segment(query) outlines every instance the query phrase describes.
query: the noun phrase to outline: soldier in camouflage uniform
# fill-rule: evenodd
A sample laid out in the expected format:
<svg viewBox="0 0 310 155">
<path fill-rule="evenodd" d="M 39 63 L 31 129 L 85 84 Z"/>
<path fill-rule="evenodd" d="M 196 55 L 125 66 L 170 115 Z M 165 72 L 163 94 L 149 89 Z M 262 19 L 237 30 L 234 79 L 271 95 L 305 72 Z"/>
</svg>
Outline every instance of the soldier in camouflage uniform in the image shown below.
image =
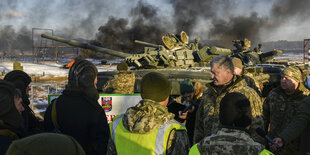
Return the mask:
<svg viewBox="0 0 310 155">
<path fill-rule="evenodd" d="M 221 100 L 220 105 L 220 112 L 219 116 L 222 127 L 217 133 L 210 136 L 206 137 L 197 144 L 192 147 L 189 154 L 195 155 L 199 153 L 204 155 L 219 154 L 228 154 L 226 155 L 235 154 L 258 154 L 265 148 L 259 143 L 255 142 L 251 137 L 248 132 L 251 122 L 251 109 L 249 100 L 241 93 L 234 92 L 228 94 Z"/>
<path fill-rule="evenodd" d="M 168 104 L 169 96 L 171 92 L 171 87 L 170 83 L 166 77 L 159 73 L 151 72 L 144 76 L 141 81 L 141 94 L 142 100 L 135 106 L 127 109 L 124 115 L 114 118 L 110 126 L 112 137 L 109 142 L 108 149 L 108 154 L 165 154 L 169 155 L 173 154 L 178 155 L 187 155 L 190 144 L 188 138 L 185 126 L 182 124 L 174 120 L 174 114 L 168 112 L 166 105 Z"/>
<path fill-rule="evenodd" d="M 197 111 L 195 127 L 194 138 L 194 143 L 197 143 L 205 137 L 214 134 L 218 131 L 219 121 L 219 103 L 224 96 L 228 93 L 233 92 L 239 92 L 243 94 L 250 100 L 252 111 L 252 122 L 251 126 L 255 129 L 255 128 L 259 127 L 263 128 L 262 109 L 262 102 L 260 97 L 253 88 L 248 87 L 245 81 L 239 76 L 233 75 L 233 64 L 231 60 L 228 56 L 224 55 L 220 55 L 211 60 L 211 70 L 212 74 L 213 82 L 206 85 L 207 89 L 202 98 L 201 103 Z M 251 133 L 255 141 L 263 142 L 264 140 L 251 128 Z"/>
<path fill-rule="evenodd" d="M 298 107 L 301 102 L 300 101 L 309 95 L 310 91 L 302 84 L 301 79 L 302 74 L 298 67 L 290 66 L 283 70 L 281 77 L 281 84 L 279 87 L 275 88 L 270 92 L 265 101 L 263 105 L 263 114 L 265 126 L 265 131 L 269 131 L 269 137 L 278 137 L 279 135 L 287 126 L 292 120 L 296 113 Z M 293 141 L 285 145 L 277 154 L 298 154 L 299 138 L 298 138 Z"/>
<path fill-rule="evenodd" d="M 235 57 L 234 58 L 233 56 L 232 61 L 234 65 L 234 74 L 237 75 L 241 76 L 244 79 L 248 86 L 255 90 L 261 97 L 261 92 L 258 84 L 258 87 L 257 84 L 258 82 L 254 79 L 244 74 L 243 73 L 243 66 L 242 62 L 239 58 Z"/>
<path fill-rule="evenodd" d="M 103 91 L 104 93 L 123 94 L 133 94 L 134 92 L 135 79 L 135 75 L 133 72 L 129 71 L 128 66 L 125 62 L 121 62 L 123 63 L 118 64 L 117 69 L 117 74 L 115 74 L 113 79 L 107 82 L 107 84 L 103 87 Z"/>
</svg>

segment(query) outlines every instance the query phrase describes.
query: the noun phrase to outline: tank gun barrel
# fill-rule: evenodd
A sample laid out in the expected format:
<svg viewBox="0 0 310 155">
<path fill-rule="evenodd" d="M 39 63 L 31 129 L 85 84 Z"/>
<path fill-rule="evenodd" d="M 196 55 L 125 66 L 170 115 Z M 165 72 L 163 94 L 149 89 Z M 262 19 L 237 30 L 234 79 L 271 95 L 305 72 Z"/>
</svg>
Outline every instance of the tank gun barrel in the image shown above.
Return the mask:
<svg viewBox="0 0 310 155">
<path fill-rule="evenodd" d="M 160 48 L 161 45 L 158 45 L 146 42 L 137 40 L 133 41 L 138 44 L 140 44 L 153 47 L 156 48 Z"/>
<path fill-rule="evenodd" d="M 64 43 L 69 45 L 86 49 L 88 49 L 99 52 L 106 54 L 107 54 L 119 57 L 125 58 L 129 56 L 131 56 L 131 54 L 126 53 L 109 49 L 93 45 L 87 43 L 79 42 L 75 40 L 67 40 L 63 38 L 55 36 L 53 36 L 45 34 L 41 34 L 41 37 L 56 41 Z"/>
</svg>

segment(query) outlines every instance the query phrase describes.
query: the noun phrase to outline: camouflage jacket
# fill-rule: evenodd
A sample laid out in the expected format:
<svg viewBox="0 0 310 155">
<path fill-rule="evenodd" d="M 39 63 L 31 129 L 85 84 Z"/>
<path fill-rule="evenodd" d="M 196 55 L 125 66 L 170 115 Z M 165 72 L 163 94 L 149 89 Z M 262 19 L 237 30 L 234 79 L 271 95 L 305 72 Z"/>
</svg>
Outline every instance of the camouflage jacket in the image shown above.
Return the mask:
<svg viewBox="0 0 310 155">
<path fill-rule="evenodd" d="M 246 75 L 242 75 L 242 77 L 245 81 L 249 87 L 255 90 L 259 96 L 262 96 L 261 93 L 260 87 L 256 85 L 255 80 L 251 77 Z"/>
<path fill-rule="evenodd" d="M 264 146 L 259 143 L 255 142 L 250 136 L 248 133 L 243 130 L 236 129 L 222 128 L 217 132 L 217 133 L 210 136 L 206 137 L 197 144 L 198 149 L 201 154 L 204 155 L 211 155 L 215 154 L 226 155 L 237 154 L 254 155 L 258 155 L 264 148 Z"/>
<path fill-rule="evenodd" d="M 150 100 L 142 100 L 134 107 L 128 108 L 123 118 L 123 124 L 126 129 L 133 133 L 146 134 L 151 132 L 174 118 L 174 114 L 168 112 L 167 107 Z M 171 154 L 180 155 L 187 155 L 189 150 L 190 145 L 187 134 L 185 130 L 172 130 L 168 140 L 168 144 L 166 154 L 171 155 Z M 115 146 L 111 138 L 108 145 L 108 154 L 113 154 L 113 155 L 117 154 Z"/>
<path fill-rule="evenodd" d="M 134 92 L 135 79 L 135 75 L 133 72 L 127 71 L 129 72 L 119 72 L 113 76 L 115 77 L 114 78 L 107 82 L 108 83 L 104 86 L 103 91 L 105 93 L 124 94 L 133 94 Z"/>
<path fill-rule="evenodd" d="M 269 131 L 269 136 L 273 138 L 278 137 L 281 132 L 286 128 L 296 114 L 297 109 L 300 104 L 300 101 L 310 94 L 309 90 L 305 88 L 303 84 L 300 84 L 295 93 L 291 95 L 287 95 L 284 91 L 280 86 L 271 90 L 269 94 L 264 102 L 263 107 L 263 115 L 265 127 L 265 131 Z M 287 144 L 281 149 L 281 152 L 277 152 L 277 154 L 298 154 L 299 138 L 298 138 Z"/>
<path fill-rule="evenodd" d="M 299 150 L 299 154 L 310 154 L 310 107 L 310 97 L 306 97 L 305 99 L 301 101 L 300 106 L 298 107 L 296 115 L 292 121 L 284 130 L 284 131 L 279 134 L 279 137 L 281 137 L 285 143 L 288 143 L 295 139 L 299 136 L 301 137 Z"/>
<path fill-rule="evenodd" d="M 252 111 L 252 122 L 251 127 L 254 128 L 250 130 L 254 140 L 263 143 L 264 139 L 257 135 L 253 129 L 259 127 L 263 128 L 262 109 L 262 102 L 260 97 L 253 88 L 248 87 L 246 83 L 240 76 L 235 76 L 229 84 L 222 86 L 214 86 L 213 83 L 207 84 L 207 88 L 208 88 L 202 97 L 201 103 L 197 111 L 196 118 L 194 137 L 194 143 L 197 143 L 205 137 L 214 134 L 218 131 L 219 123 L 219 104 L 222 98 L 228 93 L 235 92 L 239 92 L 245 95 L 249 100 L 251 104 Z"/>
</svg>

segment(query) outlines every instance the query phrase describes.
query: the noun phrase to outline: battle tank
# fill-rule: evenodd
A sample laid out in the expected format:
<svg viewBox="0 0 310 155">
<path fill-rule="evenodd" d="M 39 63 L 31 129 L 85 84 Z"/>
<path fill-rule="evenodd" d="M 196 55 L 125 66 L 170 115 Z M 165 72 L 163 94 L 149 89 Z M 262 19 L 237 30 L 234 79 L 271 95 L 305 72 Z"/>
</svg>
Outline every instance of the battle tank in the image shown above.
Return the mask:
<svg viewBox="0 0 310 155">
<path fill-rule="evenodd" d="M 218 55 L 223 54 L 233 56 L 241 57 L 241 60 L 246 64 L 253 66 L 248 70 L 256 75 L 260 75 L 260 73 L 268 73 L 267 81 L 275 82 L 279 77 L 279 67 L 269 66 L 257 67 L 253 65 L 264 62 L 269 59 L 271 59 L 282 52 L 280 51 L 273 52 L 275 51 L 266 52 L 269 54 L 256 52 L 258 56 L 258 61 L 247 55 L 251 52 L 247 50 L 246 53 L 242 45 L 243 41 L 234 41 L 236 45 L 241 43 L 241 51 L 237 46 L 236 50 L 221 48 L 214 46 L 210 47 L 208 46 L 198 47 L 199 42 L 199 38 L 195 39 L 194 43 L 189 43 L 189 39 L 185 32 L 181 31 L 180 35 L 176 35 L 169 33 L 162 37 L 163 45 L 158 45 L 136 40 L 135 42 L 146 46 L 142 54 L 131 54 L 96 46 L 86 43 L 78 42 L 74 40 L 67 40 L 60 37 L 43 34 L 41 35 L 42 37 L 64 43 L 73 46 L 88 49 L 123 58 L 129 66 L 132 66 L 132 70 L 136 76 L 135 92 L 140 92 L 140 79 L 146 74 L 150 72 L 159 72 L 167 76 L 171 82 L 173 88 L 171 93 L 174 95 L 180 95 L 179 86 L 179 81 L 182 81 L 187 78 L 198 81 L 202 83 L 212 82 L 209 64 L 212 59 Z M 116 71 L 108 71 L 98 73 L 98 88 L 102 88 L 105 83 L 112 78 Z M 248 60 L 248 62 L 243 61 Z M 256 61 L 251 62 L 252 60 Z"/>
</svg>

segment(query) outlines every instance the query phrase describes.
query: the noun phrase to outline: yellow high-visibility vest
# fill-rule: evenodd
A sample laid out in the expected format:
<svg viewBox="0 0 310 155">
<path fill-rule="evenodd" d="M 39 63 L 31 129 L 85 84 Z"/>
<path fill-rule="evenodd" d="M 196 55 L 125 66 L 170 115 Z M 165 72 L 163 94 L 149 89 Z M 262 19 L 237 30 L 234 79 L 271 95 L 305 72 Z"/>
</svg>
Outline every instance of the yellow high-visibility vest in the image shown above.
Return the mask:
<svg viewBox="0 0 310 155">
<path fill-rule="evenodd" d="M 126 129 L 123 125 L 122 121 L 123 115 L 122 115 L 114 119 L 114 120 L 110 125 L 111 136 L 116 148 L 117 153 L 118 155 L 127 154 L 143 155 L 160 154 L 166 154 L 168 140 L 170 133 L 173 129 L 178 130 L 186 130 L 185 126 L 182 124 L 174 120 L 169 121 L 150 133 L 146 134 L 131 133 L 131 132 Z"/>
<path fill-rule="evenodd" d="M 193 145 L 190 150 L 189 153 L 189 155 L 200 155 L 200 152 L 197 146 L 198 142 L 197 144 Z"/>
</svg>

